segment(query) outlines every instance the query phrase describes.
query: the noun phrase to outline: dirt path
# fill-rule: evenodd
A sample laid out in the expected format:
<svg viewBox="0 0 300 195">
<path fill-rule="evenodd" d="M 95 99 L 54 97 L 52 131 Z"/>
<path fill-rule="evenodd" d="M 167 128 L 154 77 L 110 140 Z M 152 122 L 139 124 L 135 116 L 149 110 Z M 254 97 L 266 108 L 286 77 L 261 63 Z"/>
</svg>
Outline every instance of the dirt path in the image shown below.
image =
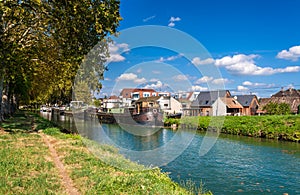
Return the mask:
<svg viewBox="0 0 300 195">
<path fill-rule="evenodd" d="M 78 195 L 80 194 L 76 188 L 75 189 L 74 184 L 72 180 L 69 176 L 66 169 L 65 168 L 58 155 L 52 143 L 50 142 L 52 141 L 51 138 L 43 133 L 40 133 L 41 136 L 48 147 L 53 161 L 55 166 L 58 170 L 59 171 L 59 175 L 62 181 L 62 185 L 63 185 L 67 193 L 71 195 Z"/>
</svg>

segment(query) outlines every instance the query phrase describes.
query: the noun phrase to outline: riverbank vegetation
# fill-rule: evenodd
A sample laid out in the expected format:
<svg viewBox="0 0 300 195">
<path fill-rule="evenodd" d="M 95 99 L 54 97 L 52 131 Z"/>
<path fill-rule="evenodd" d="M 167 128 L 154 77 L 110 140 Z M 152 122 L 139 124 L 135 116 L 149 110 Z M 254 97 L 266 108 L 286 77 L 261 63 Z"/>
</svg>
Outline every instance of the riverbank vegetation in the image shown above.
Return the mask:
<svg viewBox="0 0 300 195">
<path fill-rule="evenodd" d="M 272 139 L 283 140 L 287 141 L 300 142 L 300 116 L 296 115 L 266 115 L 264 116 L 228 116 L 224 117 L 224 122 L 220 131 L 221 133 L 239 135 Z M 201 131 L 207 131 L 209 128 L 215 130 L 210 123 L 212 118 L 208 116 L 204 116 L 200 117 L 184 117 L 181 119 L 166 119 L 165 124 L 170 127 L 173 124 L 182 125 L 188 128 L 191 127 L 197 129 Z"/>
<path fill-rule="evenodd" d="M 74 134 L 66 134 L 61 132 L 59 128 L 52 123 L 36 115 L 25 112 L 18 112 L 14 117 L 7 120 L 0 125 L 0 164 L 0 194 L 67 194 L 74 191 L 80 194 L 195 194 L 193 193 L 203 194 L 203 188 L 198 188 L 192 182 L 182 183 L 187 189 L 172 181 L 167 174 L 161 172 L 158 168 L 144 171 L 142 166 L 129 161 L 119 154 L 117 150 L 108 146 L 102 146 L 97 149 L 98 154 L 108 155 L 117 162 L 122 163 L 123 167 L 130 167 L 130 169 L 121 169 L 105 163 L 100 160 L 88 150 L 81 136 Z M 65 178 L 69 179 L 69 182 L 63 182 Z M 60 162 L 62 165 L 58 166 Z"/>
</svg>

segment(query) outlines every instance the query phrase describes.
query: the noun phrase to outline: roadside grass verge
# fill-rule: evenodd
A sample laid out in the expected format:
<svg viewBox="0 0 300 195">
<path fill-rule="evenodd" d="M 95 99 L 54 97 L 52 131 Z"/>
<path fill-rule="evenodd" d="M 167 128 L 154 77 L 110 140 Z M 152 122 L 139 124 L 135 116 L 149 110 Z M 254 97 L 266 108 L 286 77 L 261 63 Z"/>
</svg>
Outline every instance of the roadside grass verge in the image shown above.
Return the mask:
<svg viewBox="0 0 300 195">
<path fill-rule="evenodd" d="M 287 141 L 300 142 L 300 115 L 274 115 L 270 116 L 264 115 L 266 116 L 226 116 L 220 133 L 239 135 L 247 136 L 264 138 L 282 140 Z M 173 119 L 168 122 L 168 118 L 166 122 L 169 125 L 175 124 L 179 124 L 186 127 L 191 127 L 197 129 L 201 131 L 207 131 L 210 125 L 211 117 L 206 116 L 196 117 L 184 117 L 181 119 Z"/>
<path fill-rule="evenodd" d="M 52 123 L 38 116 L 38 115 L 25 112 L 20 112 L 14 117 L 9 119 L 0 125 L 0 194 L 66 194 L 66 190 L 61 183 L 61 179 L 59 176 L 59 171 L 54 164 L 47 146 L 43 141 L 41 135 L 45 133 L 53 147 L 56 151 L 68 174 L 73 181 L 74 185 L 80 194 L 196 194 L 204 194 L 203 186 L 198 187 L 190 183 L 181 183 L 187 189 L 172 181 L 166 173 L 162 173 L 159 168 L 148 170 L 144 170 L 142 166 L 128 160 L 121 156 L 116 149 L 110 146 L 103 145 L 99 145 L 76 134 L 67 134 L 63 133 Z M 105 162 L 96 157 L 99 155 L 105 156 Z"/>
</svg>

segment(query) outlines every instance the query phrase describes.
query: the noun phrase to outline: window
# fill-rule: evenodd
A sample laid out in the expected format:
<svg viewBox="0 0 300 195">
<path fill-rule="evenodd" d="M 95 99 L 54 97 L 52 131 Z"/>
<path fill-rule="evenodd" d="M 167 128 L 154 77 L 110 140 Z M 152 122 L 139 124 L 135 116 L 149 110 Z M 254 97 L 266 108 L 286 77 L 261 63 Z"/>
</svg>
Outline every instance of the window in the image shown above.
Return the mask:
<svg viewBox="0 0 300 195">
<path fill-rule="evenodd" d="M 143 95 L 143 97 L 150 97 L 150 93 L 148 92 L 144 92 Z"/>
<path fill-rule="evenodd" d="M 132 97 L 134 99 L 139 99 L 139 94 L 133 94 Z"/>
</svg>

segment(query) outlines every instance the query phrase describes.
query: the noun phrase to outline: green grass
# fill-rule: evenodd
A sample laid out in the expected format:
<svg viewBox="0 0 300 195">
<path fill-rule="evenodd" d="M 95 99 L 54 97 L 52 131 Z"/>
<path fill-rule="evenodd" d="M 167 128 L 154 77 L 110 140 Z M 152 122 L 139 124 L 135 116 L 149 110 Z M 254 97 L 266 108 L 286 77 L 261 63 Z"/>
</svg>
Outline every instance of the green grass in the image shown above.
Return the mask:
<svg viewBox="0 0 300 195">
<path fill-rule="evenodd" d="M 229 134 L 241 135 L 254 137 L 258 137 L 296 142 L 300 142 L 300 115 L 275 115 L 269 116 L 265 116 L 226 116 L 223 124 L 221 130 L 222 133 Z M 196 129 L 203 131 L 207 131 L 208 127 L 214 125 L 210 124 L 212 117 L 185 117 L 181 119 L 172 119 L 172 121 L 166 121 L 167 124 L 180 123 L 184 127 L 193 127 Z M 216 117 L 213 119 L 223 119 L 223 117 Z M 219 120 L 214 120 L 215 122 Z M 173 121 L 176 120 L 176 122 Z"/>
<path fill-rule="evenodd" d="M 0 125 L 0 194 L 65 194 L 66 191 L 60 181 L 59 172 L 52 161 L 49 150 L 41 137 L 39 130 L 41 130 L 50 137 L 50 141 L 57 152 L 75 186 L 81 194 L 195 194 L 193 193 L 202 194 L 204 187 L 194 185 L 190 182 L 182 182 L 181 185 L 172 181 L 166 173 L 162 173 L 158 168 L 145 170 L 143 166 L 130 161 L 119 154 L 116 148 L 105 145 L 99 145 L 76 134 L 64 134 L 56 127 L 52 123 L 45 120 L 34 114 L 23 112 L 11 118 Z M 101 159 L 96 157 L 101 155 Z"/>
<path fill-rule="evenodd" d="M 63 194 L 58 175 L 53 163 L 49 161 L 50 157 L 48 155 L 48 149 L 42 141 L 39 135 L 26 133 L 13 133 L 9 134 L 1 133 L 0 138 L 0 194 L 56 194 L 58 193 Z"/>
</svg>

